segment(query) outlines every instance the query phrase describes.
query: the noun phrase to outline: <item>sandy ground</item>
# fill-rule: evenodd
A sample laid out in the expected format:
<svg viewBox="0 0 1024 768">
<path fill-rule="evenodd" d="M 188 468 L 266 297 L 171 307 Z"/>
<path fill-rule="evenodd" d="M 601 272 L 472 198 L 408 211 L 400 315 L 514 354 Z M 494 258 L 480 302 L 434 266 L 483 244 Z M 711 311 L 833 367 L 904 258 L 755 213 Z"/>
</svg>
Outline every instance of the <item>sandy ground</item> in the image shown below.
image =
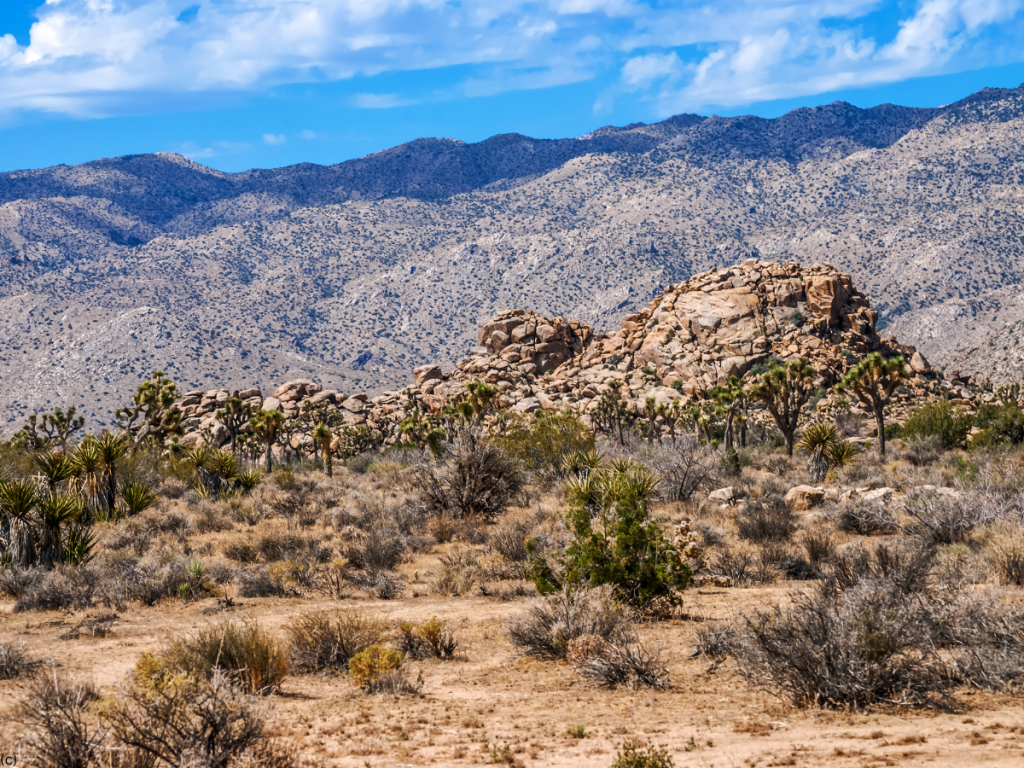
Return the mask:
<svg viewBox="0 0 1024 768">
<path fill-rule="evenodd" d="M 689 590 L 686 594 L 686 618 L 644 626 L 644 641 L 664 648 L 663 661 L 671 671 L 672 690 L 661 692 L 599 689 L 581 681 L 567 664 L 519 657 L 504 635 L 503 620 L 522 608 L 524 600 L 506 603 L 480 597 L 441 599 L 425 595 L 425 585 L 412 584 L 404 598 L 396 601 L 280 599 L 243 600 L 230 615 L 253 617 L 274 630 L 296 615 L 316 607 L 361 607 L 393 620 L 424 621 L 436 615 L 450 623 L 460 642 L 460 660 L 411 662 L 413 677 L 422 672 L 423 688 L 419 696 L 367 696 L 342 676 L 291 676 L 277 695 L 270 696 L 273 731 L 300 744 L 307 755 L 334 766 L 462 765 L 517 761 L 524 766 L 609 766 L 624 739 L 641 738 L 669 748 L 677 766 L 729 766 L 1024 765 L 1024 702 L 1006 697 L 962 691 L 956 713 L 891 709 L 855 713 L 795 708 L 748 684 L 727 662 L 711 673 L 707 659 L 691 659 L 694 628 L 702 621 L 725 621 L 747 607 L 784 598 L 788 587 Z M 187 604 L 172 601 L 152 607 L 133 607 L 122 613 L 107 638 L 60 639 L 84 614 L 11 613 L 10 602 L 1 607 L 2 639 L 20 641 L 37 657 L 46 657 L 112 690 L 145 651 L 155 649 L 173 633 L 188 632 L 225 617 L 213 599 Z M 24 681 L 0 681 L 0 712 L 8 714 L 24 688 Z M 18 727 L 6 721 L 0 728 L 0 751 L 12 752 Z M 570 736 L 569 727 L 584 724 L 584 738 Z"/>
</svg>

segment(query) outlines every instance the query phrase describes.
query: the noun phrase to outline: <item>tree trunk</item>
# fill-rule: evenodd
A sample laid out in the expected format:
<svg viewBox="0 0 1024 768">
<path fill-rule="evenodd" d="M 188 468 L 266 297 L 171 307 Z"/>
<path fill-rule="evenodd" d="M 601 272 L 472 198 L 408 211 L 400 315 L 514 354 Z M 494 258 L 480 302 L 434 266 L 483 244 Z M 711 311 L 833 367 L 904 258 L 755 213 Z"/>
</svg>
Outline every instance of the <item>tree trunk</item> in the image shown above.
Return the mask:
<svg viewBox="0 0 1024 768">
<path fill-rule="evenodd" d="M 879 442 L 880 452 L 880 456 L 885 456 L 886 442 L 885 444 L 884 421 L 884 407 L 881 405 L 876 405 L 875 410 L 875 416 Z"/>
<path fill-rule="evenodd" d="M 110 464 L 107 468 L 107 504 L 109 512 L 112 514 L 115 508 L 116 500 L 116 471 L 114 465 Z"/>
<path fill-rule="evenodd" d="M 786 446 L 786 453 L 788 457 L 793 457 L 794 445 L 795 429 L 785 432 L 784 434 Z"/>
<path fill-rule="evenodd" d="M 265 442 L 266 448 L 266 470 L 269 475 L 272 471 L 272 442 L 270 441 Z"/>
<path fill-rule="evenodd" d="M 324 446 L 323 453 L 325 471 L 328 477 L 333 477 L 333 458 L 330 450 L 328 446 Z"/>
</svg>

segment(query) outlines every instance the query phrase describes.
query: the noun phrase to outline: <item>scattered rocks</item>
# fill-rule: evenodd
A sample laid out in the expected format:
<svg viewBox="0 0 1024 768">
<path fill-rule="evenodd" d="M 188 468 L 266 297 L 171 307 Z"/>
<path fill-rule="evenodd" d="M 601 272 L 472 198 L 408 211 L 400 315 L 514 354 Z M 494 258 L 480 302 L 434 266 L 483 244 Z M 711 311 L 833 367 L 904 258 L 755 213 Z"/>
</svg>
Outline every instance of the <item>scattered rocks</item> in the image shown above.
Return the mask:
<svg viewBox="0 0 1024 768">
<path fill-rule="evenodd" d="M 784 498 L 785 502 L 795 511 L 806 511 L 818 506 L 826 499 L 826 493 L 825 489 L 819 487 L 800 485 L 792 488 L 787 492 Z"/>
</svg>

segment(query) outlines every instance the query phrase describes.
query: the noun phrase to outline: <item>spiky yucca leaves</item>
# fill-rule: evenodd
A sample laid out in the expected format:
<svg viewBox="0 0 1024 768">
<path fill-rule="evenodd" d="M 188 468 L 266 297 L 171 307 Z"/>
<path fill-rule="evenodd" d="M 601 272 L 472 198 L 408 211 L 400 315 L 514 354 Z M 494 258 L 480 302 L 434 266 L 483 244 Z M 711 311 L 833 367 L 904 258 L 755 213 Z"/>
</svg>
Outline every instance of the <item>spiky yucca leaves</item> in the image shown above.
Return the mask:
<svg viewBox="0 0 1024 768">
<path fill-rule="evenodd" d="M 581 475 L 588 474 L 601 468 L 605 456 L 595 449 L 587 451 L 582 451 L 577 449 L 569 452 L 564 455 L 561 462 L 562 471 L 567 475 Z"/>
<path fill-rule="evenodd" d="M 39 500 L 38 488 L 31 480 L 14 480 L 0 483 L 0 536 L 6 543 L 6 555 L 10 564 L 28 568 L 36 563 L 37 555 L 34 537 L 30 525 L 30 518 Z"/>
<path fill-rule="evenodd" d="M 804 430 L 802 437 L 796 447 L 800 450 L 810 454 L 819 448 L 826 453 L 840 441 L 838 429 L 833 422 L 825 420 L 817 420 L 809 424 Z"/>
<path fill-rule="evenodd" d="M 228 481 L 232 480 L 237 476 L 238 470 L 238 462 L 235 454 L 230 451 L 223 450 L 221 451 L 214 451 L 208 463 L 208 468 L 216 473 L 223 479 Z"/>
<path fill-rule="evenodd" d="M 261 471 L 255 469 L 251 470 L 245 470 L 241 471 L 235 476 L 234 481 L 237 488 L 247 495 L 258 486 L 264 475 Z"/>
<path fill-rule="evenodd" d="M 809 466 L 816 481 L 820 482 L 829 468 L 846 466 L 856 460 L 859 452 L 854 444 L 841 438 L 838 428 L 834 422 L 820 419 L 809 424 L 805 429 L 797 448 L 812 455 Z M 817 469 L 820 463 L 824 468 Z"/>
<path fill-rule="evenodd" d="M 833 446 L 829 455 L 829 460 L 832 466 L 837 467 L 844 467 L 854 463 L 859 455 L 859 450 L 855 444 L 847 440 L 842 440 Z"/>
<path fill-rule="evenodd" d="M 129 450 L 129 445 L 126 439 L 108 432 L 103 435 L 99 442 L 100 459 L 103 466 L 106 488 L 106 502 L 109 515 L 113 515 L 115 510 L 117 495 L 117 465 L 127 454 Z"/>
<path fill-rule="evenodd" d="M 76 468 L 73 460 L 60 451 L 48 451 L 34 455 L 32 459 L 42 475 L 46 480 L 50 490 L 55 491 L 58 486 L 75 475 Z"/>
<path fill-rule="evenodd" d="M 93 435 L 87 435 L 75 452 L 72 457 L 75 467 L 77 491 L 83 496 L 84 507 L 87 515 L 91 521 L 91 511 L 100 505 L 102 496 L 101 476 L 103 468 L 103 464 L 99 442 Z"/>
<path fill-rule="evenodd" d="M 77 566 L 86 564 L 94 558 L 96 541 L 94 534 L 87 528 L 80 525 L 75 525 L 69 529 L 64 545 L 64 560 L 68 565 Z"/>
<path fill-rule="evenodd" d="M 139 514 L 154 504 L 157 499 L 156 494 L 147 486 L 141 482 L 133 481 L 126 484 L 121 490 L 121 499 L 129 516 L 133 516 Z"/>
<path fill-rule="evenodd" d="M 612 585 L 620 599 L 644 610 L 651 608 L 660 602 L 678 603 L 678 593 L 689 585 L 691 574 L 657 523 L 649 518 L 647 505 L 660 480 L 658 476 L 632 461 L 616 462 L 611 469 L 589 473 L 576 479 L 569 487 L 570 508 L 566 513 L 566 523 L 574 539 L 551 563 L 539 552 L 535 541 L 526 543 L 530 554 L 530 575 L 539 591 L 546 593 L 585 586 Z"/>
<path fill-rule="evenodd" d="M 82 510 L 82 500 L 78 495 L 67 493 L 51 493 L 42 497 L 36 504 L 36 510 L 39 520 L 39 564 L 46 569 L 50 569 L 65 560 L 62 528 L 78 520 Z"/>
</svg>

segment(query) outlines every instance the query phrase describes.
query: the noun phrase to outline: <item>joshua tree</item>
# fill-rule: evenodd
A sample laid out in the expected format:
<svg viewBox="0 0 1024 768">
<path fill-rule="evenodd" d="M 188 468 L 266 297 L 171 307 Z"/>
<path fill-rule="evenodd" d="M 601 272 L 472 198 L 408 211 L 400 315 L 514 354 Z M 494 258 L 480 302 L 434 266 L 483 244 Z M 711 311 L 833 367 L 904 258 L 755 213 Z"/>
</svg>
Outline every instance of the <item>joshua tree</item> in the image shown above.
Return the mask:
<svg viewBox="0 0 1024 768">
<path fill-rule="evenodd" d="M 725 384 L 712 388 L 708 393 L 709 397 L 716 403 L 718 413 L 725 417 L 724 450 L 729 452 L 734 446 L 734 425 L 747 394 L 744 389 L 742 382 L 734 376 L 729 378 Z"/>
<path fill-rule="evenodd" d="M 99 448 L 100 461 L 104 469 L 107 508 L 110 513 L 114 513 L 117 497 L 117 464 L 128 453 L 129 447 L 126 439 L 108 432 L 103 435 L 98 444 Z"/>
<path fill-rule="evenodd" d="M 149 380 L 142 382 L 133 398 L 134 405 L 115 411 L 115 421 L 131 444 L 133 450 L 148 436 L 152 436 L 159 444 L 163 444 L 167 437 L 180 432 L 181 411 L 173 405 L 178 396 L 176 384 L 161 371 L 155 371 Z"/>
<path fill-rule="evenodd" d="M 620 446 L 623 442 L 624 429 L 629 425 L 631 413 L 622 395 L 622 382 L 613 378 L 607 384 L 607 388 L 602 394 L 597 406 L 593 413 L 594 420 L 601 430 L 610 435 L 617 434 Z"/>
<path fill-rule="evenodd" d="M 787 456 L 793 456 L 794 440 L 801 411 L 813 392 L 813 382 L 816 376 L 816 370 L 809 365 L 805 358 L 801 357 L 783 365 L 777 362 L 771 364 L 768 369 L 751 387 L 749 393 L 751 398 L 764 404 L 785 438 Z"/>
<path fill-rule="evenodd" d="M 907 377 L 903 356 L 898 356 L 885 360 L 878 351 L 867 355 L 865 359 L 849 370 L 835 389 L 839 392 L 851 392 L 865 405 L 871 409 L 875 418 L 878 436 L 880 455 L 885 456 L 884 409 L 889 402 L 893 393 Z"/>
<path fill-rule="evenodd" d="M 216 417 L 229 432 L 232 452 L 237 455 L 237 445 L 238 435 L 252 414 L 252 409 L 246 402 L 237 397 L 231 397 L 224 403 L 224 407 L 216 412 Z"/>
<path fill-rule="evenodd" d="M 15 435 L 15 439 L 21 441 L 31 451 L 38 451 L 47 449 L 58 444 L 62 453 L 67 453 L 67 444 L 74 433 L 84 427 L 85 417 L 76 416 L 77 408 L 73 406 L 65 412 L 60 408 L 56 408 L 52 414 L 43 414 L 41 418 L 34 414 L 30 415 L 27 424 Z"/>
<path fill-rule="evenodd" d="M 277 439 L 285 420 L 284 413 L 274 410 L 259 410 L 254 413 L 250 419 L 250 426 L 253 432 L 260 440 L 264 446 L 266 458 L 266 469 L 269 474 L 272 470 L 272 448 Z"/>
<path fill-rule="evenodd" d="M 320 446 L 323 459 L 323 468 L 328 477 L 333 477 L 333 466 L 331 446 L 333 438 L 333 434 L 329 427 L 324 423 L 318 423 L 313 432 L 313 438 L 316 444 Z"/>
</svg>

